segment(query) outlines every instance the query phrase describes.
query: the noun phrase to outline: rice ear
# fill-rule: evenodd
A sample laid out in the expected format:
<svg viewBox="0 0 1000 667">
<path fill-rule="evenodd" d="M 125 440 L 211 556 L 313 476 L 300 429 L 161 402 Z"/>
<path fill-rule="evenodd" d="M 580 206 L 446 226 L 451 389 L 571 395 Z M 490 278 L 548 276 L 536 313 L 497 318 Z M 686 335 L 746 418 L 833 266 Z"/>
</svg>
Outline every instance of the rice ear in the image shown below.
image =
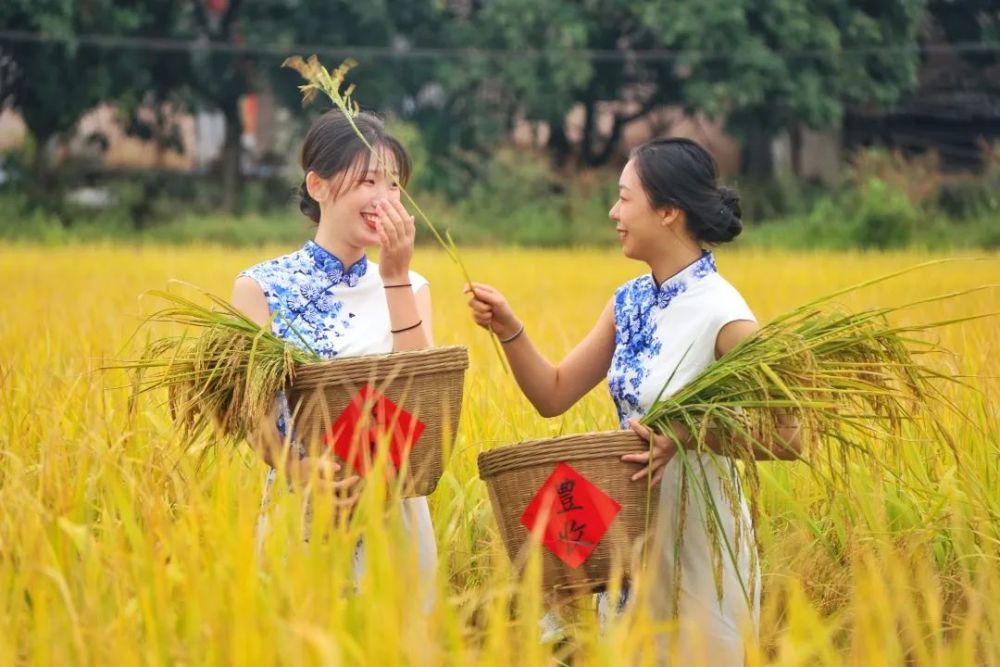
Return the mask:
<svg viewBox="0 0 1000 667">
<path fill-rule="evenodd" d="M 188 283 L 171 282 L 196 291 L 210 302 L 208 306 L 168 290 L 150 290 L 142 296 L 156 298 L 167 304 L 145 318 L 140 327 L 147 330 L 145 342 L 136 359 L 120 361 L 105 368 L 127 369 L 131 375 L 130 407 L 134 409 L 141 394 L 165 388 L 170 413 L 181 434 L 181 444 L 187 448 L 210 426 L 229 440 L 240 440 L 266 415 L 277 392 L 290 383 L 296 365 L 320 360 L 314 352 L 291 345 L 271 334 L 270 325 L 260 327 L 223 299 Z M 149 329 L 158 325 L 182 326 L 182 334 L 152 338 Z"/>
<path fill-rule="evenodd" d="M 705 452 L 710 431 L 723 434 L 718 440 L 725 458 L 718 471 L 723 481 L 735 474 L 740 463 L 753 518 L 759 503 L 758 452 L 779 450 L 780 413 L 791 413 L 799 419 L 804 460 L 817 480 L 832 494 L 850 487 L 852 466 L 862 463 L 876 468 L 889 478 L 904 483 L 901 473 L 907 465 L 902 451 L 907 425 L 922 426 L 959 461 L 959 449 L 936 412 L 918 409 L 929 401 L 956 410 L 939 386 L 946 382 L 966 386 L 962 379 L 938 371 L 921 362 L 922 356 L 947 352 L 938 346 L 914 336 L 946 326 L 998 315 L 987 313 L 921 324 L 893 325 L 889 317 L 913 306 L 958 297 L 994 287 L 990 285 L 925 298 L 901 305 L 849 313 L 832 305 L 835 298 L 907 273 L 955 260 L 938 260 L 870 280 L 815 300 L 774 319 L 746 338 L 670 397 L 664 399 L 662 390 L 641 421 L 654 431 L 672 436 L 672 422 L 682 423 L 695 438 L 688 451 Z M 683 490 L 698 492 L 708 511 L 705 519 L 720 593 L 718 559 L 725 556 L 735 565 L 740 544 L 729 544 L 721 527 L 720 508 L 711 494 L 705 492 L 708 474 L 701 458 L 693 466 L 681 447 Z M 734 490 L 723 483 L 726 509 L 734 512 Z M 743 595 L 750 596 L 757 582 L 741 582 Z M 675 572 L 675 591 L 679 590 L 679 572 Z"/>
</svg>

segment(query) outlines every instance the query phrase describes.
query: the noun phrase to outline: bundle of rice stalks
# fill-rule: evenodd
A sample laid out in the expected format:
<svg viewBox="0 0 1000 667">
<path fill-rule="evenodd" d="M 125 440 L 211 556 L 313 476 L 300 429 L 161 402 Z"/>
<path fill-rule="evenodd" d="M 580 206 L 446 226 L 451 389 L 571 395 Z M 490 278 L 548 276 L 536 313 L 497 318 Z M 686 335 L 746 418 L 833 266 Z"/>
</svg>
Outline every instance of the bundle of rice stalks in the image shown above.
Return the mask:
<svg viewBox="0 0 1000 667">
<path fill-rule="evenodd" d="M 113 367 L 131 372 L 132 386 L 129 409 L 133 411 L 140 394 L 167 388 L 170 412 L 181 429 L 183 443 L 190 444 L 210 425 L 216 424 L 225 436 L 240 440 L 271 410 L 275 396 L 292 381 L 297 365 L 321 360 L 302 340 L 302 347 L 297 347 L 271 334 L 269 326 L 262 328 L 224 300 L 198 289 L 212 304 L 207 306 L 168 291 L 153 290 L 146 293 L 170 304 L 146 318 L 144 325 L 162 324 L 183 326 L 182 334 L 148 340 L 138 360 L 119 363 Z M 202 330 L 198 336 L 188 334 L 191 327 Z"/>
<path fill-rule="evenodd" d="M 681 455 L 681 511 L 685 513 L 691 490 L 706 489 L 705 462 L 685 453 L 709 451 L 710 436 L 716 451 L 732 460 L 714 459 L 715 466 L 740 462 L 752 516 L 756 519 L 759 496 L 758 460 L 787 450 L 780 431 L 793 415 L 800 425 L 801 457 L 826 487 L 834 491 L 849 488 L 851 467 L 859 463 L 878 466 L 889 477 L 902 483 L 902 447 L 923 433 L 921 445 L 947 448 L 956 459 L 960 455 L 941 421 L 942 408 L 950 409 L 942 383 L 963 381 L 921 362 L 927 355 L 947 352 L 921 335 L 941 326 L 997 315 L 993 313 L 951 320 L 901 326 L 890 323 L 890 316 L 919 304 L 958 297 L 990 286 L 929 298 L 898 306 L 847 313 L 831 304 L 840 296 L 899 275 L 905 271 L 863 283 L 813 301 L 769 322 L 675 393 L 657 400 L 641 421 L 672 440 Z M 741 496 L 738 476 L 728 471 L 720 476 L 727 507 L 719 507 L 712 494 L 697 494 L 706 505 L 705 528 L 712 544 L 718 590 L 721 597 L 721 558 L 735 559 L 741 545 L 727 543 L 720 516 L 727 511 L 737 515 Z M 684 446 L 671 426 L 677 421 L 693 436 Z M 755 582 L 743 582 L 748 602 Z"/>
</svg>

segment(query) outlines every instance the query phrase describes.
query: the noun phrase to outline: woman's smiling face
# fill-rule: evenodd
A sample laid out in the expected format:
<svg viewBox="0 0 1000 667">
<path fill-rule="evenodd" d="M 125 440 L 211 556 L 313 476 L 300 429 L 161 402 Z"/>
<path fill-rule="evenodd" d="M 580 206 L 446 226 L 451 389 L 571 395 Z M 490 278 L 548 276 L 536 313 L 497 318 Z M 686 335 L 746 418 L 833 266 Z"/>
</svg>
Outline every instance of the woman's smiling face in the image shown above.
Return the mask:
<svg viewBox="0 0 1000 667">
<path fill-rule="evenodd" d="M 646 260 L 665 240 L 662 212 L 652 208 L 641 182 L 633 160 L 630 160 L 623 169 L 619 181 L 619 197 L 609 212 L 609 216 L 616 224 L 616 230 L 625 256 L 633 259 Z"/>
<path fill-rule="evenodd" d="M 377 224 L 376 202 L 381 199 L 400 201 L 400 190 L 397 167 L 392 152 L 376 146 L 378 157 L 365 155 L 359 156 L 358 160 L 364 160 L 367 167 L 359 162 L 348 169 L 326 180 L 328 195 L 320 203 L 323 218 L 328 219 L 332 222 L 343 240 L 354 247 L 367 247 L 379 244 Z"/>
</svg>

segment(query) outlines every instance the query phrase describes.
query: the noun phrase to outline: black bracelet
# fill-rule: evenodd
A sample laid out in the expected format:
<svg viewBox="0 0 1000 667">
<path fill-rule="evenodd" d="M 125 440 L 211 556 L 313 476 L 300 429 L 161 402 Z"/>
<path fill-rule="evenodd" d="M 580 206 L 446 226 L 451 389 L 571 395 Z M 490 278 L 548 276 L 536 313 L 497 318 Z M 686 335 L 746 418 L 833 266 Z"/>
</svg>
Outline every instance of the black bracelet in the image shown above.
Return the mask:
<svg viewBox="0 0 1000 667">
<path fill-rule="evenodd" d="M 383 285 L 384 289 L 388 289 L 408 287 L 412 287 L 412 283 L 405 283 L 403 284 Z"/>
<path fill-rule="evenodd" d="M 419 320 L 413 325 L 403 328 L 394 330 L 390 330 L 392 334 L 396 334 L 412 330 L 418 327 L 422 324 L 422 320 L 423 319 Z"/>
<path fill-rule="evenodd" d="M 508 338 L 499 340 L 500 344 L 506 344 L 512 342 L 524 333 L 525 327 L 523 321 L 520 327 L 517 332 Z"/>
</svg>

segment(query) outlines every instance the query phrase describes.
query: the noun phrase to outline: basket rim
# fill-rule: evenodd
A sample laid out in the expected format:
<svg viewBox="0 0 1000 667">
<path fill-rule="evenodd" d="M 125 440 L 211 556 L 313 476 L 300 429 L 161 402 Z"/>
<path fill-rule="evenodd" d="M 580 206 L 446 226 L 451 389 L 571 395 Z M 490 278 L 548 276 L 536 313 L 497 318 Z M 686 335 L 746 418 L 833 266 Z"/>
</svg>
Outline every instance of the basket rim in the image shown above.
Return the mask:
<svg viewBox="0 0 1000 667">
<path fill-rule="evenodd" d="M 485 481 L 503 472 L 534 466 L 612 457 L 616 458 L 623 454 L 640 451 L 644 441 L 633 431 L 629 429 L 622 430 L 592 432 L 562 436 L 554 438 L 537 439 L 499 447 L 482 452 L 478 455 L 477 460 L 480 478 Z"/>
<path fill-rule="evenodd" d="M 401 377 L 463 371 L 470 367 L 468 348 L 463 345 L 449 345 L 413 350 L 336 358 L 297 365 L 289 388 L 295 390 L 309 389 L 334 380 L 338 382 L 362 382 L 374 379 L 380 379 L 394 371 Z"/>
</svg>

